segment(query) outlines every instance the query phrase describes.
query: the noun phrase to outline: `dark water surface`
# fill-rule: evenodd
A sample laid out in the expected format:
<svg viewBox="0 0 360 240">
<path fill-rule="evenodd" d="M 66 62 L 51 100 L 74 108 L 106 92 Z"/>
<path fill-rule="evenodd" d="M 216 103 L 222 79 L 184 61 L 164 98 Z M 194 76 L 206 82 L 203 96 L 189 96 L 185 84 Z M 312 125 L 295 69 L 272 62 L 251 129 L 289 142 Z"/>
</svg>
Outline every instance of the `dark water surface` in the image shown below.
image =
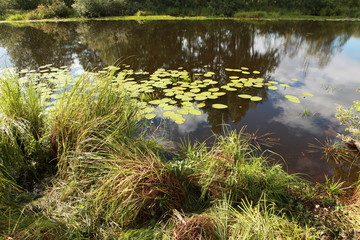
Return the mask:
<svg viewBox="0 0 360 240">
<path fill-rule="evenodd" d="M 242 22 L 226 20 L 210 20 L 208 21 L 152 21 L 148 22 L 122 21 L 96 21 L 61 23 L 35 23 L 24 25 L 16 25 L 0 24 L 0 68 L 10 67 L 20 69 L 36 69 L 40 66 L 51 63 L 55 66 L 72 66 L 74 73 L 120 63 L 130 64 L 132 69 L 152 72 L 159 68 L 172 69 L 184 68 L 191 72 L 195 68 L 206 69 L 216 73 L 215 77 L 221 84 L 229 81 L 225 68 L 233 68 L 248 67 L 252 70 L 259 70 L 262 78 L 291 85 L 292 87 L 280 87 L 276 90 L 262 89 L 254 89 L 252 93 L 264 97 L 262 102 L 253 102 L 240 99 L 237 92 L 229 93 L 216 101 L 230 106 L 225 110 L 217 110 L 210 107 L 204 107 L 202 116 L 187 116 L 187 121 L 179 126 L 170 121 L 167 125 L 171 139 L 187 136 L 201 140 L 208 138 L 214 132 L 218 133 L 222 131 L 222 122 L 228 123 L 233 129 L 240 129 L 247 124 L 247 132 L 253 132 L 258 130 L 258 134 L 271 132 L 274 138 L 279 138 L 279 144 L 271 149 L 284 157 L 288 171 L 305 173 L 310 180 L 322 181 L 324 174 L 337 175 L 347 171 L 320 159 L 322 154 L 309 152 L 308 144 L 334 137 L 341 129 L 334 115 L 337 104 L 349 107 L 354 100 L 359 100 L 360 93 L 355 91 L 360 87 L 360 22 L 326 22 L 300 21 Z M 292 103 L 283 96 L 287 94 L 299 96 L 301 104 Z M 313 97 L 301 96 L 302 91 L 313 93 Z M 299 80 L 293 82 L 292 77 Z"/>
</svg>

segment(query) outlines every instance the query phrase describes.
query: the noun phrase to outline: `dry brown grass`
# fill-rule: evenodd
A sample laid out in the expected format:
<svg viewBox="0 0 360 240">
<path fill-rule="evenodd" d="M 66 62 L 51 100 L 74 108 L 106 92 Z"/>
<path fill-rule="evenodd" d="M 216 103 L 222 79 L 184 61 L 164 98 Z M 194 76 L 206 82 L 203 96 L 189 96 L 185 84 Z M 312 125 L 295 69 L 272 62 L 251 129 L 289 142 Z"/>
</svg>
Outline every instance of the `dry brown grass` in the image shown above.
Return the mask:
<svg viewBox="0 0 360 240">
<path fill-rule="evenodd" d="M 194 215 L 196 216 L 182 218 L 178 219 L 178 222 L 173 229 L 173 239 L 178 240 L 212 240 L 216 239 L 214 222 L 209 216 L 199 215 Z"/>
</svg>

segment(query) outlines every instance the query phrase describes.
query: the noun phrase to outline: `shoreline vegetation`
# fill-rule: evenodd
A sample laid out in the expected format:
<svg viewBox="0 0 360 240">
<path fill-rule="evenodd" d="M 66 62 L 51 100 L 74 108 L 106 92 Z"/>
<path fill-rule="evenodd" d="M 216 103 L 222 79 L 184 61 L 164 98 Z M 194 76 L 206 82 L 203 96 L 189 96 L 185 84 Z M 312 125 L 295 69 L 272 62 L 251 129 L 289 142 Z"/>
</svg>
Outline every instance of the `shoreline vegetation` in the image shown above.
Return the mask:
<svg viewBox="0 0 360 240">
<path fill-rule="evenodd" d="M 129 1 L 127 0 L 16 0 L 12 1 L 8 0 L 0 0 L 0 20 L 10 21 L 31 20 L 47 20 L 52 19 L 61 21 L 70 20 L 107 19 L 146 20 L 181 19 L 220 19 L 224 18 L 237 19 L 308 19 L 312 20 L 337 19 L 358 20 L 360 17 L 360 0 L 320 0 L 315 2 L 310 0 L 279 0 L 275 1 L 265 0 L 252 1 L 248 0 L 192 0 L 182 1 L 178 0 L 172 1 L 144 0 Z"/>
<path fill-rule="evenodd" d="M 360 229 L 360 180 L 346 187 L 341 180 L 326 178 L 325 184 L 311 184 L 297 175 L 285 173 L 280 164 L 269 164 L 273 153 L 263 151 L 246 137 L 244 129 L 238 132 L 227 130 L 224 135 L 215 135 L 211 146 L 203 142 L 182 141 L 177 151 L 171 151 L 156 141 L 156 130 L 151 132 L 151 122 L 144 117 L 143 102 L 130 97 L 123 89 L 127 75 L 111 67 L 97 73 L 85 73 L 75 77 L 65 68 L 53 68 L 48 64 L 37 71 L 4 72 L 0 78 L 0 238 L 11 239 L 220 239 L 359 239 Z M 360 102 L 355 102 L 351 109 L 338 108 L 338 117 L 342 124 L 348 126 L 349 133 L 341 138 L 359 140 L 359 121 Z M 353 157 L 358 160 L 359 155 L 352 150 Z"/>
<path fill-rule="evenodd" d="M 250 21 L 258 20 L 263 21 L 326 21 L 360 21 L 360 18 L 337 17 L 323 16 L 314 16 L 304 15 L 272 17 L 263 17 L 248 15 L 250 16 L 238 17 L 223 17 L 201 16 L 185 16 L 183 17 L 167 15 L 152 15 L 148 16 L 120 16 L 108 17 L 86 18 L 82 17 L 64 18 L 54 18 L 34 19 L 30 20 L 30 19 L 3 20 L 0 20 L 0 23 L 10 23 L 45 22 L 65 22 L 88 21 L 114 21 L 118 20 L 137 21 L 141 22 L 144 21 L 150 21 L 173 20 L 187 20 L 191 21 L 212 20 L 227 20 Z M 12 19 L 11 14 L 9 19 Z"/>
</svg>

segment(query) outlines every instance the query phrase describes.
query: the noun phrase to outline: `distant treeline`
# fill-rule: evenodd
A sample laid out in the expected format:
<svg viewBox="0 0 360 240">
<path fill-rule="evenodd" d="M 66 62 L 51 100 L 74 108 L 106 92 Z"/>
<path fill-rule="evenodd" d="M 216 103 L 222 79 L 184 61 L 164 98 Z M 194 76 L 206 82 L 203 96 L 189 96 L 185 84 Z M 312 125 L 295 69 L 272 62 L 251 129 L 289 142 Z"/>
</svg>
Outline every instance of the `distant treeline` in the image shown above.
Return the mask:
<svg viewBox="0 0 360 240">
<path fill-rule="evenodd" d="M 241 16 L 241 12 L 257 11 L 272 12 L 277 12 L 285 15 L 289 14 L 323 16 L 337 16 L 360 17 L 360 0 L 262 0 L 0 0 L 0 14 L 4 14 L 9 9 L 32 10 L 32 14 L 45 17 L 58 17 L 81 16 L 90 17 L 113 16 L 132 15 L 137 14 L 141 15 L 152 14 L 166 14 L 178 16 L 224 16 L 228 17 L 235 16 Z"/>
</svg>

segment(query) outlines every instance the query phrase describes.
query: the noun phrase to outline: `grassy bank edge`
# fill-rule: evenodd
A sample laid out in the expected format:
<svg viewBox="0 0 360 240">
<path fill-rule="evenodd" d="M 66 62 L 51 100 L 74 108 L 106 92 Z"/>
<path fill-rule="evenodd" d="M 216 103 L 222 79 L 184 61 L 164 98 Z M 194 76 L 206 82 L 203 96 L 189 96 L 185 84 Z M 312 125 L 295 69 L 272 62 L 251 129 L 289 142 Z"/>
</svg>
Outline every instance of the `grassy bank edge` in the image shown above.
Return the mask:
<svg viewBox="0 0 360 240">
<path fill-rule="evenodd" d="M 266 20 L 271 21 L 283 20 L 290 21 L 306 21 L 310 20 L 317 21 L 360 21 L 360 18 L 336 17 L 320 16 L 300 15 L 292 16 L 266 17 L 252 17 L 251 15 L 248 17 L 225 17 L 203 16 L 184 16 L 184 17 L 165 15 L 151 15 L 149 16 L 119 16 L 109 17 L 87 18 L 78 17 L 72 18 L 55 18 L 47 19 L 25 20 L 1 20 L 0 23 L 16 23 L 39 22 L 63 22 L 86 21 L 95 21 L 124 20 L 144 21 L 167 20 L 235 20 L 244 21 L 253 20 L 262 21 Z"/>
</svg>

